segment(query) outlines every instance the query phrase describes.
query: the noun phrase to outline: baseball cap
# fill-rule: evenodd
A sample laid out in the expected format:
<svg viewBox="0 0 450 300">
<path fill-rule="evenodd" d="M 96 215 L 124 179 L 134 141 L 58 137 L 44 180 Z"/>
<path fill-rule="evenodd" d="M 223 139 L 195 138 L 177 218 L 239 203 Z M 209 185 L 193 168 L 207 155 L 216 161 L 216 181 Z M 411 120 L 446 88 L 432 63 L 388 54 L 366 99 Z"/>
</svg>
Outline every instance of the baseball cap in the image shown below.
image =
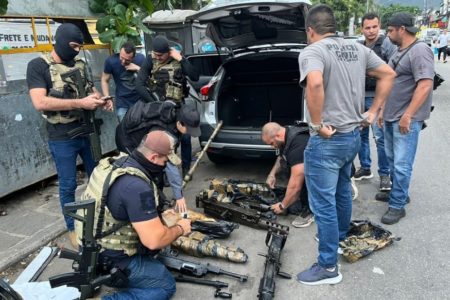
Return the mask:
<svg viewBox="0 0 450 300">
<path fill-rule="evenodd" d="M 387 24 L 387 26 L 405 26 L 406 30 L 411 33 L 416 34 L 419 30 L 418 28 L 414 26 L 414 16 L 408 13 L 403 12 L 399 12 L 392 15 Z"/>
<path fill-rule="evenodd" d="M 198 137 L 201 135 L 201 131 L 199 126 L 200 124 L 200 115 L 196 108 L 183 104 L 180 109 L 178 117 L 178 121 L 179 121 L 187 128 L 187 132 L 185 132 L 193 137 Z"/>
<path fill-rule="evenodd" d="M 143 144 L 146 148 L 151 150 L 161 155 L 165 155 L 167 156 L 171 153 L 172 149 L 170 141 L 167 135 L 164 131 L 158 130 L 157 130 L 149 132 L 143 139 Z"/>
<path fill-rule="evenodd" d="M 171 163 L 176 166 L 180 165 L 182 162 L 181 160 L 175 152 L 175 139 L 173 136 L 166 132 L 167 135 L 170 141 L 171 147 L 171 152 L 169 153 L 168 158 Z"/>
<path fill-rule="evenodd" d="M 153 51 L 159 53 L 168 53 L 170 50 L 169 43 L 166 37 L 164 36 L 159 35 L 155 37 L 154 37 L 152 41 Z"/>
</svg>

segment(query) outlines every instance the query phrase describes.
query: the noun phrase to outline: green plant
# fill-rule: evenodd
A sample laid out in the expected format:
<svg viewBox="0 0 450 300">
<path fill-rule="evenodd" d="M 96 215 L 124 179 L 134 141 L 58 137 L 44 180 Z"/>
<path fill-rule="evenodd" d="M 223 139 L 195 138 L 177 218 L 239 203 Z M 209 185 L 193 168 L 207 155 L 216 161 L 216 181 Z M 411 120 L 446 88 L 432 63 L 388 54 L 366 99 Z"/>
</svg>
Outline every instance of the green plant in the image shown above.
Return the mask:
<svg viewBox="0 0 450 300">
<path fill-rule="evenodd" d="M 151 32 L 142 22 L 144 18 L 152 13 L 154 9 L 153 2 L 150 0 L 89 0 L 89 8 L 95 13 L 100 13 L 105 15 L 96 22 L 96 29 L 99 34 L 100 41 L 104 43 L 110 43 L 114 51 L 115 52 L 119 52 L 122 45 L 127 41 L 132 41 L 136 45 L 140 45 L 141 41 L 140 32 L 149 33 Z"/>
<path fill-rule="evenodd" d="M 7 11 L 8 4 L 8 0 L 0 0 L 0 15 L 5 15 Z"/>
</svg>

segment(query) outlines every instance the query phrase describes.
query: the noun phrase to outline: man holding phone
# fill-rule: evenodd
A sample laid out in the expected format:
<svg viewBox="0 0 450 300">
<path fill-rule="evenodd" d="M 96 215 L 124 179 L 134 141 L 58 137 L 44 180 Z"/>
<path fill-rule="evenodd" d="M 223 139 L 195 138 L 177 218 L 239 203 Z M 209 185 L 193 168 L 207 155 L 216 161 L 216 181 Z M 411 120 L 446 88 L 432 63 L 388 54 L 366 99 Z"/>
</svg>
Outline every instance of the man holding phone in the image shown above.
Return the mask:
<svg viewBox="0 0 450 300">
<path fill-rule="evenodd" d="M 145 59 L 145 56 L 139 53 L 136 53 L 136 48 L 132 42 L 125 42 L 121 48 L 119 53 L 113 55 L 106 59 L 102 75 L 101 82 L 102 90 L 104 95 L 103 99 L 111 99 L 109 88 L 109 82 L 112 76 L 114 80 L 116 88 L 115 92 L 116 96 L 115 104 L 117 118 L 121 121 L 129 108 L 139 100 L 139 96 L 135 89 L 135 81 L 139 70 Z"/>
</svg>

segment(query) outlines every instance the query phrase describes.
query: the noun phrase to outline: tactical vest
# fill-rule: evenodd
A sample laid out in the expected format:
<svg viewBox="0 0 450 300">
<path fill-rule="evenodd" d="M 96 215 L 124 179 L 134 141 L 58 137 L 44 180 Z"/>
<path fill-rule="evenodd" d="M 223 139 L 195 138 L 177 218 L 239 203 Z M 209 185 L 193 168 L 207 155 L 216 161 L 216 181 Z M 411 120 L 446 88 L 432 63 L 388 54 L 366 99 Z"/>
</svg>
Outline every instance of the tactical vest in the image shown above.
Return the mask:
<svg viewBox="0 0 450 300">
<path fill-rule="evenodd" d="M 169 60 L 163 63 L 158 62 L 157 60 L 153 59 L 153 65 L 149 79 L 149 86 L 151 91 L 157 94 L 160 100 L 173 100 L 177 102 L 181 102 L 184 97 L 184 89 L 185 79 L 183 75 L 181 67 L 181 63 L 176 60 L 170 58 Z"/>
<path fill-rule="evenodd" d="M 116 141 L 120 151 L 132 151 L 139 145 L 145 135 L 151 130 L 155 128 L 165 130 L 177 138 L 180 134 L 177 129 L 176 124 L 176 106 L 169 102 L 152 102 L 146 103 L 142 101 L 139 101 L 130 108 L 122 121 L 118 126 L 116 133 Z"/>
<path fill-rule="evenodd" d="M 307 134 L 310 132 L 309 131 L 308 127 L 290 126 L 286 126 L 286 139 L 285 137 L 286 142 L 284 148 L 282 149 L 281 156 L 282 159 L 280 163 L 282 168 L 292 167 L 293 166 L 288 166 L 287 161 L 287 155 L 289 152 L 293 141 L 297 135 L 303 134 Z"/>
<path fill-rule="evenodd" d="M 40 57 L 48 64 L 52 83 L 52 90 L 57 91 L 55 92 L 61 96 L 50 95 L 57 98 L 74 99 L 79 98 L 79 92 L 76 85 L 72 82 L 65 82 L 61 77 L 61 75 L 66 73 L 75 69 L 79 69 L 87 91 L 89 88 L 86 83 L 85 74 L 85 62 L 79 58 L 75 56 L 75 64 L 72 68 L 60 63 L 56 63 L 50 53 L 46 53 Z M 42 115 L 49 123 L 54 124 L 62 123 L 66 124 L 80 119 L 80 114 L 74 111 L 43 111 Z"/>
<path fill-rule="evenodd" d="M 382 53 L 382 48 L 381 48 L 385 38 L 384 36 L 379 36 L 377 40 L 373 46 L 370 49 L 374 51 L 376 55 L 382 59 L 383 59 L 383 61 L 387 62 L 388 60 L 384 53 Z M 377 79 L 372 77 L 366 76 L 365 85 L 365 90 L 368 91 L 374 91 L 376 88 Z M 365 45 L 365 41 L 359 41 L 364 45 Z"/>
<path fill-rule="evenodd" d="M 158 206 L 159 198 L 156 186 L 141 170 L 133 167 L 123 167 L 121 166 L 128 156 L 122 153 L 119 156 L 106 158 L 99 161 L 98 165 L 94 170 L 90 178 L 89 183 L 85 191 L 81 197 L 81 200 L 95 199 L 96 203 L 95 218 L 94 224 L 99 226 L 98 222 L 100 214 L 103 190 L 108 189 L 115 181 L 119 177 L 123 175 L 128 174 L 141 178 L 148 183 L 154 191 L 155 205 Z M 99 239 L 99 243 L 103 249 L 114 250 L 122 250 L 126 254 L 130 256 L 136 254 L 139 243 L 139 236 L 129 221 L 127 222 L 120 221 L 114 218 L 105 204 L 105 209 L 102 228 L 102 234 Z M 78 240 L 81 241 L 82 235 L 82 226 L 81 222 L 75 222 L 75 228 Z M 79 212 L 77 213 L 82 215 L 84 214 Z"/>
</svg>

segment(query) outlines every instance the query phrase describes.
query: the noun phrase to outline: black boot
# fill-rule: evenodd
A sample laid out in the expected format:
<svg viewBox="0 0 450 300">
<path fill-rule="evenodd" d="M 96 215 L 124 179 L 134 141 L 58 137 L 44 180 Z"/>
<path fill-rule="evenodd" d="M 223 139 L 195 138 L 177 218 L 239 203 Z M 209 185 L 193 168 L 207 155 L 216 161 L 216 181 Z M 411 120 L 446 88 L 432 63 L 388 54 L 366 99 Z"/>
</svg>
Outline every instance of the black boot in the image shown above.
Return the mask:
<svg viewBox="0 0 450 300">
<path fill-rule="evenodd" d="M 387 212 L 385 213 L 381 219 L 381 222 L 389 225 L 397 223 L 398 221 L 406 215 L 405 209 L 404 208 L 400 209 L 397 209 L 389 207 Z"/>
<path fill-rule="evenodd" d="M 375 195 L 375 200 L 383 202 L 389 202 L 390 193 L 388 192 L 380 192 Z M 410 197 L 408 196 L 406 200 L 406 203 L 410 203 Z"/>
</svg>

